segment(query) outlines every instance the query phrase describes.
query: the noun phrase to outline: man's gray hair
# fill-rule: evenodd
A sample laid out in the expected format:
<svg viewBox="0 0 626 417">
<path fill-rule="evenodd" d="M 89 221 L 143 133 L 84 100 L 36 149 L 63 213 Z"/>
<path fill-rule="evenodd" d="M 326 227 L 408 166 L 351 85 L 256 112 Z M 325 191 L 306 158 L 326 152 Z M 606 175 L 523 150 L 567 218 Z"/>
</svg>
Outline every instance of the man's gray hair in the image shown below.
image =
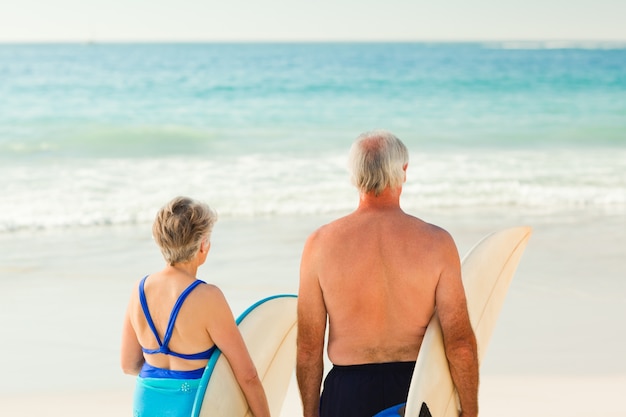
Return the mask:
<svg viewBox="0 0 626 417">
<path fill-rule="evenodd" d="M 173 265 L 190 261 L 197 253 L 204 239 L 209 239 L 214 225 L 217 220 L 217 213 L 204 203 L 182 196 L 172 200 L 159 210 L 153 224 L 153 237 L 160 248 L 163 255 L 168 264 Z"/>
<path fill-rule="evenodd" d="M 377 197 L 387 188 L 396 188 L 401 186 L 405 179 L 404 167 L 408 163 L 409 155 L 406 146 L 394 135 L 390 132 L 385 130 L 374 130 L 360 135 L 351 146 L 349 157 L 349 166 L 352 183 L 363 193 L 374 192 Z"/>
</svg>

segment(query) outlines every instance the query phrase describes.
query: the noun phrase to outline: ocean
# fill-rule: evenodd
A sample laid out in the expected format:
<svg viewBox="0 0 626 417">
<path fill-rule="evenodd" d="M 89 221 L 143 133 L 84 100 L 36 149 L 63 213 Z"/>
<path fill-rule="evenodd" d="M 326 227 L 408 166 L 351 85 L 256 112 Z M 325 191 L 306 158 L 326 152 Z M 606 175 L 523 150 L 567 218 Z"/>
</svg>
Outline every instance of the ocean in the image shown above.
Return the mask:
<svg viewBox="0 0 626 417">
<path fill-rule="evenodd" d="M 490 209 L 552 212 L 579 208 L 624 213 L 626 209 L 626 44 L 491 43 L 239 44 L 114 44 L 0 45 L 0 190 L 0 232 L 149 223 L 158 207 L 174 195 L 187 194 L 207 201 L 223 216 L 246 217 L 342 213 L 353 207 L 354 195 L 346 173 L 346 154 L 353 139 L 363 131 L 384 127 L 405 141 L 411 152 L 409 178 L 402 202 L 408 210 Z"/>
</svg>

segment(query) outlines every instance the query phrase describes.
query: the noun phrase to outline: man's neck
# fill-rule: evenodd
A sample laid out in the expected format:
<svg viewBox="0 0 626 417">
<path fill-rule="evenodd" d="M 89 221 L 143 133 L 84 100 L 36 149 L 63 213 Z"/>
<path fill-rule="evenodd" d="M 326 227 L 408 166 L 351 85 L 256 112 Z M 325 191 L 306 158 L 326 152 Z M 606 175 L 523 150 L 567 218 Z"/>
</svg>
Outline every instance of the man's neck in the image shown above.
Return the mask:
<svg viewBox="0 0 626 417">
<path fill-rule="evenodd" d="M 379 210 L 400 209 L 400 195 L 403 188 L 400 187 L 396 189 L 387 188 L 377 196 L 374 192 L 365 193 L 361 193 L 359 203 L 358 210 Z"/>
</svg>

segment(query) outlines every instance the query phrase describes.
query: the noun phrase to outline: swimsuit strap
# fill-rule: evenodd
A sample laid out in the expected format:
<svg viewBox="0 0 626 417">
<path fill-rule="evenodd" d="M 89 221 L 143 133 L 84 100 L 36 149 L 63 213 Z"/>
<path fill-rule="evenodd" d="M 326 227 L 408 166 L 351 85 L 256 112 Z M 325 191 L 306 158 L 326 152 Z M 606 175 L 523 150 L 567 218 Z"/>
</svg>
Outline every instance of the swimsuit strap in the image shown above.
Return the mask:
<svg viewBox="0 0 626 417">
<path fill-rule="evenodd" d="M 196 280 L 185 289 L 178 298 L 172 310 L 164 337 L 163 341 L 161 341 L 148 308 L 144 287 L 147 276 L 140 281 L 139 290 L 140 300 L 145 317 L 158 343 L 159 347 L 158 349 L 146 349 L 142 347 L 142 351 L 148 354 L 162 353 L 165 354 L 172 354 L 187 359 L 195 359 L 195 355 L 176 354 L 175 352 L 170 351 L 168 345 L 173 333 L 174 325 L 178 314 L 182 304 L 189 294 L 195 287 L 205 282 L 200 280 Z M 207 351 L 201 354 L 210 354 L 211 348 Z"/>
<path fill-rule="evenodd" d="M 147 301 L 145 295 L 144 285 L 148 275 L 146 275 L 141 281 L 139 287 L 139 293 L 141 305 L 148 324 L 152 331 L 158 343 L 159 347 L 162 347 L 163 345 L 157 331 L 148 308 Z M 151 353 L 146 351 L 144 348 L 145 353 Z"/>
<path fill-rule="evenodd" d="M 177 300 L 172 310 L 166 331 L 164 336 L 163 345 L 167 347 L 172 336 L 176 319 L 182 305 L 184 301 L 192 290 L 198 285 L 204 282 L 200 280 L 196 280 L 186 288 L 181 294 Z"/>
<path fill-rule="evenodd" d="M 217 349 L 217 345 L 213 345 L 212 347 L 205 351 L 193 354 L 183 354 L 171 351 L 168 352 L 169 355 L 175 356 L 183 359 L 192 360 L 199 360 L 210 359 L 213 353 Z"/>
</svg>

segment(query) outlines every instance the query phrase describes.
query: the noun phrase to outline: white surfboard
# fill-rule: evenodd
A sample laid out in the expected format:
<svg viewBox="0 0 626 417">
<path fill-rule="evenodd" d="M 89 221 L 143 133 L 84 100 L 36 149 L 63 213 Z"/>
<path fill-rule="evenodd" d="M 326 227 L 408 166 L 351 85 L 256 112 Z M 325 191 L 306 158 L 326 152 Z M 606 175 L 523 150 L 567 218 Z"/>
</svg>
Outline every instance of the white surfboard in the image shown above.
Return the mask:
<svg viewBox="0 0 626 417">
<path fill-rule="evenodd" d="M 466 255 L 462 263 L 462 272 L 470 319 L 477 339 L 479 364 L 483 357 L 505 298 L 510 283 L 532 232 L 531 227 L 516 227 L 496 232 L 484 238 Z M 436 313 L 428 325 L 417 360 L 408 395 L 405 413 L 405 417 L 459 417 L 459 406 L 455 388 L 452 381 L 444 349 L 442 333 Z"/>
<path fill-rule="evenodd" d="M 237 323 L 263 385 L 269 405 L 271 415 L 279 416 L 294 369 L 296 358 L 297 310 L 297 297 L 293 295 L 278 295 L 261 300 L 249 308 L 237 319 Z M 237 382 L 226 358 L 217 350 L 211 357 L 202 377 L 192 412 L 192 417 L 240 417 L 251 416 L 246 400 Z"/>
</svg>

